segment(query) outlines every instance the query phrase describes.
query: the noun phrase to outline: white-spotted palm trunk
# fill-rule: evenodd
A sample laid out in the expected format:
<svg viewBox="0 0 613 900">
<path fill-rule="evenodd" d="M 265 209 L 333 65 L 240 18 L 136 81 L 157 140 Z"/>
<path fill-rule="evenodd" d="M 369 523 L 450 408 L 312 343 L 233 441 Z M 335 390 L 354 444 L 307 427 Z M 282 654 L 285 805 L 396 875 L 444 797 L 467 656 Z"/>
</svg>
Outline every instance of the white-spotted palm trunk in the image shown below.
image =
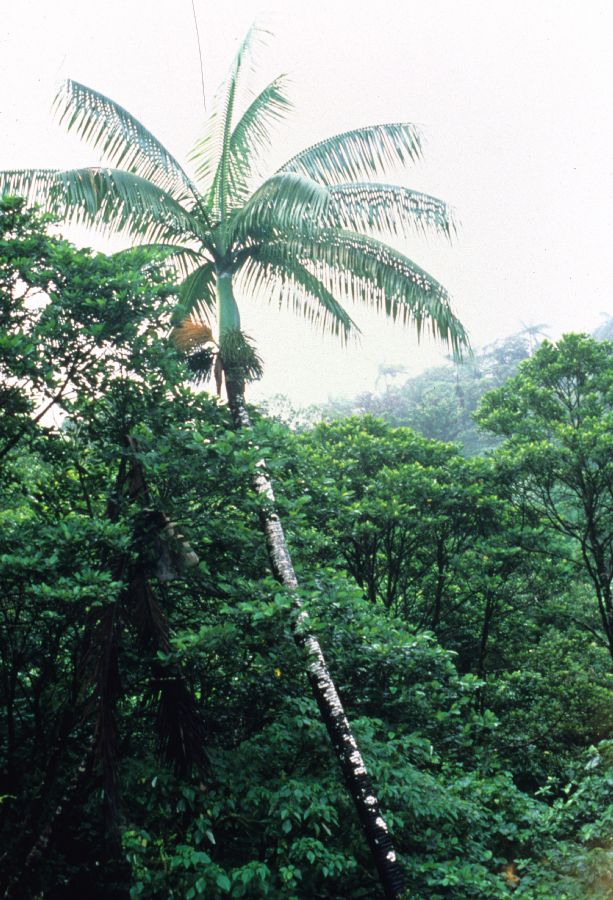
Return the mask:
<svg viewBox="0 0 613 900">
<path fill-rule="evenodd" d="M 334 684 L 327 667 L 319 642 L 310 632 L 308 625 L 308 614 L 295 594 L 292 627 L 294 639 L 304 654 L 311 687 L 355 805 L 387 898 L 399 898 L 403 892 L 404 880 L 387 827 L 382 815 L 362 758 Z M 263 461 L 258 464 L 253 477 L 254 490 L 267 501 L 262 507 L 260 515 L 262 529 L 265 535 L 271 567 L 275 578 L 293 592 L 298 584 L 280 519 L 275 510 L 272 486 Z M 230 408 L 237 428 L 251 428 L 251 423 L 244 404 L 243 386 L 228 379 L 226 385 Z"/>
</svg>

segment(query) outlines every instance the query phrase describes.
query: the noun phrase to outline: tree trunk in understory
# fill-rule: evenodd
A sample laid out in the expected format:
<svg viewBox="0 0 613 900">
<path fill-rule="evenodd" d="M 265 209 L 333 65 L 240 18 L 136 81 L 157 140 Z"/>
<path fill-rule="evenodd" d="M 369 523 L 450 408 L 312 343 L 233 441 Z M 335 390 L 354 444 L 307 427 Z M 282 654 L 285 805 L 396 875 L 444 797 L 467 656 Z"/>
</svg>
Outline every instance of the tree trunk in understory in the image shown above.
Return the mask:
<svg viewBox="0 0 613 900">
<path fill-rule="evenodd" d="M 398 898 L 403 895 L 404 879 L 387 827 L 381 813 L 359 750 L 327 666 L 319 643 L 309 630 L 307 613 L 296 594 L 293 602 L 295 613 L 292 623 L 292 629 L 294 640 L 305 656 L 309 681 L 361 822 L 363 830 L 372 854 L 386 898 Z M 261 526 L 265 536 L 270 563 L 274 577 L 291 591 L 295 591 L 298 585 L 281 522 L 275 510 L 273 489 L 262 460 L 253 475 L 253 485 L 256 493 L 270 501 L 262 509 L 260 515 Z M 226 387 L 230 409 L 237 428 L 251 428 L 251 423 L 245 406 L 243 385 L 226 376 Z"/>
<path fill-rule="evenodd" d="M 144 508 L 133 535 L 133 551 L 137 551 L 137 561 L 130 563 L 128 553 L 104 560 L 103 565 L 110 568 L 112 582 L 128 581 L 120 602 L 135 628 L 142 651 L 151 657 L 153 695 L 159 694 L 157 721 L 159 752 L 181 775 L 188 771 L 192 762 L 204 763 L 206 756 L 203 746 L 205 730 L 198 713 L 198 707 L 178 665 L 161 663 L 156 653 L 170 651 L 168 620 L 153 596 L 147 576 L 154 573 L 162 583 L 176 577 L 175 564 L 187 569 L 198 563 L 198 557 L 167 516 L 153 507 L 135 440 L 126 434 L 118 475 L 107 503 L 106 516 L 111 521 L 116 522 L 124 499 L 132 503 L 139 501 Z M 66 788 L 30 847 L 19 870 L 9 881 L 3 896 L 7 900 L 23 897 L 43 856 L 47 853 L 60 819 L 71 805 L 97 760 L 102 764 L 103 801 L 109 845 L 113 850 L 118 838 L 114 831 L 117 793 L 115 706 L 120 685 L 117 664 L 119 601 L 107 605 L 100 616 L 96 608 L 90 611 L 84 625 L 84 633 L 77 654 L 75 681 L 82 688 L 73 692 L 71 705 L 65 708 L 56 747 L 53 751 L 29 822 L 34 831 L 41 820 L 45 797 L 56 775 L 69 736 L 78 723 L 85 724 L 96 713 L 85 751 Z M 92 688 L 92 695 L 78 715 L 78 697 L 84 686 Z"/>
<path fill-rule="evenodd" d="M 24 896 L 23 887 L 34 877 L 35 868 L 44 854 L 50 842 L 54 830 L 60 817 L 70 805 L 90 767 L 94 748 L 94 735 L 92 734 L 86 749 L 80 762 L 56 806 L 50 819 L 40 832 L 28 853 L 22 868 L 10 881 L 3 895 L 4 900 L 16 900 Z"/>
</svg>

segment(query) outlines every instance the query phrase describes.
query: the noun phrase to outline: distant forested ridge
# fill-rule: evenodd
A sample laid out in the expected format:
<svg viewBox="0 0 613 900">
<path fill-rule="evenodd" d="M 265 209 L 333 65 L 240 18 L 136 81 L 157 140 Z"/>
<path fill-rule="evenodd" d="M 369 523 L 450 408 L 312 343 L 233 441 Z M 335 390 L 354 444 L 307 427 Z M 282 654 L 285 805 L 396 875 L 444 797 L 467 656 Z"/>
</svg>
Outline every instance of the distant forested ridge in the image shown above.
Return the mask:
<svg viewBox="0 0 613 900">
<path fill-rule="evenodd" d="M 354 410 L 304 429 L 293 429 L 253 408 L 253 432 L 235 432 L 226 406 L 193 386 L 187 361 L 167 339 L 175 289 L 162 257 L 143 249 L 110 257 L 78 249 L 50 233 L 48 220 L 15 199 L 0 202 L 0 728 L 1 876 L 4 896 L 18 898 L 376 898 L 381 891 L 288 626 L 291 599 L 272 576 L 258 525 L 263 503 L 251 490 L 252 467 L 266 458 L 309 612 L 356 732 L 414 898 L 604 899 L 611 896 L 613 751 L 611 604 L 613 497 L 612 344 L 579 334 L 528 348 L 523 337 L 489 349 L 461 370 L 449 368 L 370 398 L 389 407 Z M 486 432 L 473 431 L 473 410 Z"/>
<path fill-rule="evenodd" d="M 428 438 L 461 444 L 464 454 L 469 456 L 483 453 L 501 443 L 492 433 L 476 425 L 475 416 L 481 398 L 489 391 L 504 384 L 517 370 L 520 363 L 529 358 L 543 341 L 546 331 L 545 325 L 537 328 L 527 327 L 517 333 L 498 340 L 477 350 L 463 361 L 429 368 L 419 375 L 403 379 L 406 369 L 401 365 L 380 365 L 374 390 L 361 393 L 352 398 L 334 398 L 325 403 L 296 409 L 284 395 L 276 395 L 263 404 L 270 414 L 295 427 L 308 427 L 319 421 L 328 421 L 353 415 L 370 414 L 396 426 L 408 426 Z M 591 335 L 598 341 L 613 341 L 613 318 L 607 316 Z"/>
</svg>

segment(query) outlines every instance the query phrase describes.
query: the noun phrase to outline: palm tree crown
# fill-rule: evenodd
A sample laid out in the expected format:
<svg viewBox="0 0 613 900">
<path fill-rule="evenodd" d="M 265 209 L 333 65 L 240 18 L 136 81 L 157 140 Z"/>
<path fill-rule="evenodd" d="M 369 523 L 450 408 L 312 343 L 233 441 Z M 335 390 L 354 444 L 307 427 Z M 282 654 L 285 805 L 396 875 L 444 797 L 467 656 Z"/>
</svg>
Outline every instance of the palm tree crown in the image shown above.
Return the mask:
<svg viewBox="0 0 613 900">
<path fill-rule="evenodd" d="M 266 292 L 344 339 L 357 330 L 344 305 L 348 299 L 373 305 L 393 319 L 414 324 L 419 335 L 424 327 L 449 344 L 456 355 L 468 344 L 465 330 L 453 313 L 444 287 L 411 260 L 384 242 L 384 238 L 431 230 L 450 236 L 454 223 L 445 202 L 407 188 L 373 180 L 393 166 L 420 158 L 420 132 L 412 125 L 403 123 L 369 126 L 339 134 L 298 153 L 264 181 L 253 185 L 271 142 L 271 127 L 290 110 L 284 76 L 278 77 L 246 104 L 240 103 L 245 73 L 255 46 L 265 34 L 254 25 L 241 44 L 220 91 L 204 137 L 196 145 L 191 158 L 195 169 L 193 178 L 143 125 L 111 99 L 74 81 L 66 81 L 55 102 L 62 121 L 101 152 L 110 167 L 67 170 L 33 169 L 0 173 L 0 192 L 24 195 L 64 219 L 128 236 L 133 243 L 150 244 L 168 250 L 182 275 L 179 319 L 193 315 L 208 320 L 216 314 L 218 342 L 240 329 L 240 313 L 234 295 L 235 281 L 248 292 Z"/>
</svg>

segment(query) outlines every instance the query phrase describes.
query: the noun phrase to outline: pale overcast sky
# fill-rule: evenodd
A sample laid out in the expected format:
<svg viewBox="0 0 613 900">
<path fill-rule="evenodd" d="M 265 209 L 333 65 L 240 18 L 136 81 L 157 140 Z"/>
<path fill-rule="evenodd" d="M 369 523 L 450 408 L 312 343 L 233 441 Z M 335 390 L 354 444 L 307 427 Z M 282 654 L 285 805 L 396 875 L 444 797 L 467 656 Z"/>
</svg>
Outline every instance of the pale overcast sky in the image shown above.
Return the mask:
<svg viewBox="0 0 613 900">
<path fill-rule="evenodd" d="M 266 17 L 276 37 L 261 57 L 257 85 L 284 71 L 292 75 L 295 112 L 279 133 L 272 167 L 321 137 L 359 125 L 385 121 L 419 122 L 426 136 L 426 161 L 403 174 L 403 183 L 443 198 L 455 206 L 462 227 L 453 247 L 417 240 L 404 250 L 450 289 L 456 309 L 477 346 L 520 329 L 522 324 L 548 323 L 553 337 L 565 330 L 592 330 L 603 312 L 612 312 L 613 149 L 613 6 L 604 0 L 399 0 L 262 3 L 251 0 L 194 0 L 202 45 L 206 94 L 209 104 L 240 39 L 254 18 Z M 67 0 L 0 0 L 0 169 L 32 166 L 67 167 L 97 162 L 89 149 L 60 129 L 51 117 L 50 104 L 61 79 L 71 77 L 111 96 L 138 117 L 178 156 L 184 159 L 202 128 L 204 116 L 192 0 L 107 0 L 103 3 Z M 268 367 L 257 396 L 283 391 L 302 403 L 373 388 L 379 363 L 399 363 L 415 372 L 440 358 L 432 345 L 417 349 L 414 334 L 353 311 L 365 334 L 360 346 L 344 350 L 298 321 L 257 305 L 244 314 L 245 329 L 257 339 Z M 102 246 L 93 236 L 86 243 Z"/>
</svg>

